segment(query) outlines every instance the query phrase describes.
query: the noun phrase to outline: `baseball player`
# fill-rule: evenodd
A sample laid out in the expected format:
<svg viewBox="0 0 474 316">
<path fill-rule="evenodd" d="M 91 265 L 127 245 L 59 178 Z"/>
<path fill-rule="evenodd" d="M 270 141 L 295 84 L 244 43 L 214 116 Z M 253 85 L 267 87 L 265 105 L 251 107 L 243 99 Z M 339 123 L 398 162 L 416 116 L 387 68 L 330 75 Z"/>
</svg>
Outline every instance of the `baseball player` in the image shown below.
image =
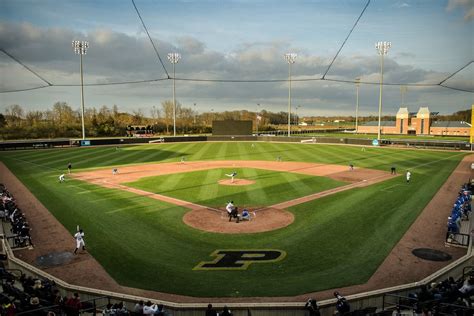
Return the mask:
<svg viewBox="0 0 474 316">
<path fill-rule="evenodd" d="M 407 169 L 406 176 L 406 182 L 409 183 L 410 183 L 411 176 L 411 172 L 408 170 Z"/>
<path fill-rule="evenodd" d="M 72 165 L 70 161 L 67 166 L 68 172 L 69 175 L 71 173 Z"/>
<path fill-rule="evenodd" d="M 59 177 L 59 182 L 61 183 L 65 181 L 65 175 L 63 174 L 62 173 Z"/>
<path fill-rule="evenodd" d="M 226 206 L 226 210 L 228 213 L 229 216 L 234 208 L 233 201 L 229 201 Z"/>
<path fill-rule="evenodd" d="M 396 174 L 396 169 L 395 165 L 392 165 L 391 170 L 391 174 L 394 175 Z"/>
<path fill-rule="evenodd" d="M 116 175 L 118 173 L 118 169 L 117 168 L 113 168 L 112 173 L 114 175 Z"/>
<path fill-rule="evenodd" d="M 84 233 L 82 229 L 78 229 L 80 230 L 74 235 L 74 237 L 76 240 L 76 247 L 74 251 L 74 254 L 77 254 L 77 250 L 81 247 L 82 244 L 82 250 L 85 250 L 85 248 Z"/>
<path fill-rule="evenodd" d="M 234 181 L 234 177 L 238 174 L 236 173 L 238 172 L 234 171 L 230 174 L 225 174 L 226 176 L 231 177 L 231 182 L 233 183 Z"/>
</svg>

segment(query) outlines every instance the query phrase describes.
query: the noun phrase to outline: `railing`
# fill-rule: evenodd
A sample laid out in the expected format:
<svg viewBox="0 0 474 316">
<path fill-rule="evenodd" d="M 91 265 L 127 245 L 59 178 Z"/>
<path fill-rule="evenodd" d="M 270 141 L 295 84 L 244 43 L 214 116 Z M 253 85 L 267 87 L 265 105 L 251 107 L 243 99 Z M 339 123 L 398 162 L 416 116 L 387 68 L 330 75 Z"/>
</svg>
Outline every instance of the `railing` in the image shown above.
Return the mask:
<svg viewBox="0 0 474 316">
<path fill-rule="evenodd" d="M 398 315 L 402 315 L 406 313 L 406 311 L 412 311 L 414 316 L 416 312 L 415 309 L 419 309 L 425 307 L 431 309 L 436 306 L 440 315 L 452 315 L 453 310 L 461 311 L 461 313 L 456 313 L 456 315 L 469 315 L 462 312 L 472 312 L 472 308 L 464 305 L 454 304 L 443 302 L 443 299 L 436 299 L 424 301 L 420 301 L 417 299 L 412 297 L 392 294 L 384 294 L 382 306 L 382 310 L 396 310 Z M 390 301 L 390 299 L 396 299 L 395 302 Z M 405 310 L 405 313 L 401 312 Z M 389 302 L 386 301 L 388 298 Z"/>
<path fill-rule="evenodd" d="M 32 244 L 30 236 L 10 235 L 12 236 L 5 236 L 9 245 L 11 248 L 12 249 L 17 249 L 31 246 L 34 244 Z"/>
<path fill-rule="evenodd" d="M 104 296 L 95 298 L 84 301 L 81 301 L 81 304 L 85 306 L 79 310 L 79 313 L 89 313 L 95 316 L 99 310 L 103 310 L 106 306 L 106 305 L 110 303 L 110 297 Z M 30 310 L 19 312 L 15 315 L 45 315 L 47 311 L 52 311 L 56 313 L 60 313 L 62 311 L 67 314 L 67 306 L 61 305 L 53 305 L 49 306 L 46 306 Z M 106 301 L 104 302 L 98 302 L 99 301 Z"/>
<path fill-rule="evenodd" d="M 467 266 L 463 268 L 462 273 L 463 279 L 465 279 L 467 275 L 468 276 L 474 276 L 474 266 Z"/>
<path fill-rule="evenodd" d="M 446 234 L 446 238 L 445 243 L 451 246 L 464 247 L 468 247 L 470 243 L 470 237 L 472 237 L 468 234 L 459 233 L 447 232 Z"/>
</svg>

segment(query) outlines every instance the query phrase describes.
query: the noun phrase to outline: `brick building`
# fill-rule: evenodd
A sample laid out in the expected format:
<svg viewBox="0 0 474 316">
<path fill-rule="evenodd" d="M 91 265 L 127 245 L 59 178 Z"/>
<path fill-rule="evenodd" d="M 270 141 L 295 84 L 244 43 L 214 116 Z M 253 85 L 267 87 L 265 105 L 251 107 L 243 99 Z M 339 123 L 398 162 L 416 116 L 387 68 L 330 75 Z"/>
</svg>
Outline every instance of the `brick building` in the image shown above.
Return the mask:
<svg viewBox="0 0 474 316">
<path fill-rule="evenodd" d="M 457 136 L 469 136 L 471 127 L 471 124 L 463 121 L 433 121 L 433 119 L 437 113 L 430 112 L 428 107 L 422 107 L 415 113 L 410 113 L 406 107 L 403 107 L 397 112 L 395 121 L 381 121 L 381 134 L 418 135 L 434 135 Z M 377 134 L 378 130 L 378 121 L 373 121 L 360 125 L 358 128 L 358 133 Z"/>
</svg>

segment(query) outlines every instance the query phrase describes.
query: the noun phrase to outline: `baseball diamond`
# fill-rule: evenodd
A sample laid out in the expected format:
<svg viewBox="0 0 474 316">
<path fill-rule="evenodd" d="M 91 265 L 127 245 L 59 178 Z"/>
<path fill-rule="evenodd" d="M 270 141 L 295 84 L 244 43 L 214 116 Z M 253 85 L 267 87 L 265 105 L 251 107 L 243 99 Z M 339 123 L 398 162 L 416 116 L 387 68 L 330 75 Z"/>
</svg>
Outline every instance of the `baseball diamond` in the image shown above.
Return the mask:
<svg viewBox="0 0 474 316">
<path fill-rule="evenodd" d="M 356 146 L 259 142 L 256 147 L 246 142 L 218 142 L 123 146 L 119 152 L 111 147 L 74 148 L 0 153 L 3 164 L 0 179 L 15 194 L 24 197 L 22 208 L 31 222 L 34 250 L 16 250 L 15 255 L 34 265 L 36 259 L 49 253 L 74 250 L 72 237 L 78 224 L 86 232 L 87 250 L 80 252 L 68 262 L 44 270 L 70 283 L 97 288 L 191 302 L 205 301 L 209 297 L 243 298 L 256 301 L 259 297 L 298 299 L 317 291 L 323 298 L 330 289 L 343 288 L 348 293 L 417 281 L 462 256 L 466 251 L 458 248 L 444 248 L 445 217 L 451 201 L 439 202 L 434 206 L 430 203 L 443 185 L 465 180 L 463 175 L 452 171 L 474 161 L 473 155 L 460 152 L 371 148 L 362 151 Z M 445 262 L 427 262 L 412 255 L 410 251 L 416 248 L 431 248 L 447 252 L 453 259 Z M 249 209 L 250 221 L 228 221 L 225 206 L 231 199 L 239 210 Z M 228 265 L 239 269 L 211 269 L 215 266 L 226 266 L 217 256 L 224 256 Z M 221 180 L 231 180 L 225 175 L 236 171 L 234 183 L 223 185 Z M 412 173 L 409 185 L 404 176 L 407 169 Z M 66 172 L 68 162 L 75 166 L 70 175 Z M 65 182 L 57 183 L 58 175 L 65 173 Z M 398 174 L 391 174 L 392 165 L 397 167 Z M 423 230 L 416 224 L 423 219 Z M 112 168 L 117 168 L 119 172 L 113 176 Z M 439 192 L 450 194 L 450 188 Z"/>
</svg>

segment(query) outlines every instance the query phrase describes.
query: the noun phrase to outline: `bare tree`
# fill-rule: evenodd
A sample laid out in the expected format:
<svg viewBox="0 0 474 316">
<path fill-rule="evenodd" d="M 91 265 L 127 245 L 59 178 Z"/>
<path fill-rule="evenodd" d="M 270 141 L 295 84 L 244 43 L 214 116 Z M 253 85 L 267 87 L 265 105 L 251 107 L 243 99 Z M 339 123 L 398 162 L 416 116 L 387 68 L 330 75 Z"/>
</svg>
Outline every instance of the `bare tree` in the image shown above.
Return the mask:
<svg viewBox="0 0 474 316">
<path fill-rule="evenodd" d="M 6 117 L 7 122 L 12 125 L 16 126 L 21 124 L 21 121 L 24 116 L 24 111 L 22 107 L 19 105 L 15 104 L 7 107 L 5 111 Z"/>
</svg>

